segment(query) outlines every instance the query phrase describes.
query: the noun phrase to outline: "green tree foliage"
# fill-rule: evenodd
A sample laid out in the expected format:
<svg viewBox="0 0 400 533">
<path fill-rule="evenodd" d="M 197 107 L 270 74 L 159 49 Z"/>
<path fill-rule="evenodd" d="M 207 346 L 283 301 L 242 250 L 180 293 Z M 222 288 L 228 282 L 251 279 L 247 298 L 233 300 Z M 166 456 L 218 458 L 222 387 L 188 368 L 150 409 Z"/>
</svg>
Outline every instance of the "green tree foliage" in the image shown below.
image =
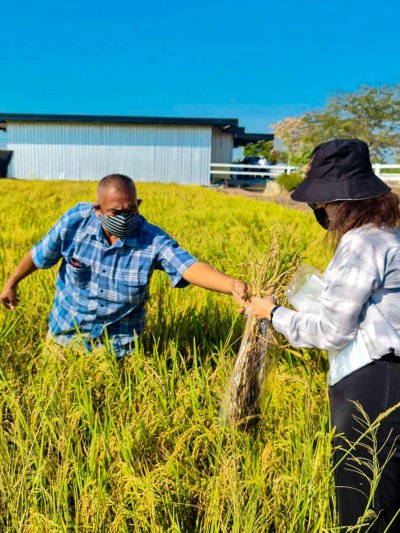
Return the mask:
<svg viewBox="0 0 400 533">
<path fill-rule="evenodd" d="M 274 146 L 273 141 L 263 141 L 257 143 L 248 145 L 244 147 L 243 151 L 244 157 L 251 156 L 257 156 L 261 157 L 263 156 L 272 164 L 276 164 L 280 158 L 280 153 Z"/>
<path fill-rule="evenodd" d="M 333 138 L 359 138 L 368 143 L 373 161 L 381 162 L 393 157 L 400 161 L 400 85 L 391 86 L 383 85 L 379 87 L 363 86 L 357 91 L 353 93 L 338 92 L 328 100 L 324 110 L 305 113 L 302 117 L 294 118 L 290 117 L 274 125 L 275 136 L 286 155 L 286 160 L 292 164 L 301 164 L 307 161 L 313 148 L 320 143 Z"/>
</svg>

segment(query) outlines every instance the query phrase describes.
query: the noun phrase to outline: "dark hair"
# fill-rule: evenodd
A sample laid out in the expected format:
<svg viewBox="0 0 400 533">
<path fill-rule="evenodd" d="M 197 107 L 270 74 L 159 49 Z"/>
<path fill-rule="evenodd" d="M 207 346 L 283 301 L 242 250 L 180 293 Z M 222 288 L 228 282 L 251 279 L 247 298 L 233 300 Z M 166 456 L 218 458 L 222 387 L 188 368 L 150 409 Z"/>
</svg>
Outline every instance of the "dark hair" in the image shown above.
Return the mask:
<svg viewBox="0 0 400 533">
<path fill-rule="evenodd" d="M 135 184 L 133 180 L 129 177 L 125 175 L 119 174 L 112 174 L 104 177 L 100 180 L 98 186 L 98 190 L 103 190 L 111 186 L 124 191 L 131 190 L 132 188 L 136 190 Z"/>
<path fill-rule="evenodd" d="M 393 228 L 396 227 L 400 219 L 399 198 L 396 194 L 389 192 L 377 197 L 369 199 L 359 200 L 340 201 L 334 202 L 335 208 L 333 213 L 330 217 L 329 232 L 337 243 L 343 235 L 350 230 L 366 224 L 371 223 L 378 227 L 384 226 Z"/>
</svg>

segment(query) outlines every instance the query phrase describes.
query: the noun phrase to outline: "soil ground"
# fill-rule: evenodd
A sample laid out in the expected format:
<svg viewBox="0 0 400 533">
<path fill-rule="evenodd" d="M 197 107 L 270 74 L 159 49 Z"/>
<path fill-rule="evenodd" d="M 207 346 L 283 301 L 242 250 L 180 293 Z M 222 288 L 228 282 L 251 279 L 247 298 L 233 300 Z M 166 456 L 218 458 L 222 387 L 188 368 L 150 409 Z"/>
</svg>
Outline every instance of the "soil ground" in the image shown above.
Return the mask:
<svg viewBox="0 0 400 533">
<path fill-rule="evenodd" d="M 309 211 L 309 208 L 306 203 L 298 202 L 293 201 L 290 197 L 290 193 L 285 191 L 275 195 L 266 194 L 263 192 L 257 192 L 239 188 L 220 187 L 222 188 L 215 189 L 225 194 L 234 195 L 238 195 L 259 200 L 259 201 L 274 202 L 287 207 L 304 211 Z M 400 196 L 400 188 L 392 188 L 392 192 L 393 192 Z"/>
</svg>

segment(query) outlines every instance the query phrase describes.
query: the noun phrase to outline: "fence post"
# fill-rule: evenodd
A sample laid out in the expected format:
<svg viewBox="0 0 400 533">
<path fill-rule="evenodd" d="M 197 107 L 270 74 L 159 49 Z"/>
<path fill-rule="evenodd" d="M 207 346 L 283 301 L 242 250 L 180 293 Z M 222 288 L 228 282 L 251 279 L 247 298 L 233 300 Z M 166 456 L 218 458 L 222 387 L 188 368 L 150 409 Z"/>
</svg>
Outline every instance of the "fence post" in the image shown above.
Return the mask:
<svg viewBox="0 0 400 533">
<path fill-rule="evenodd" d="M 379 178 L 380 176 L 381 168 L 380 164 L 376 163 L 375 165 L 374 163 L 374 172 Z"/>
</svg>

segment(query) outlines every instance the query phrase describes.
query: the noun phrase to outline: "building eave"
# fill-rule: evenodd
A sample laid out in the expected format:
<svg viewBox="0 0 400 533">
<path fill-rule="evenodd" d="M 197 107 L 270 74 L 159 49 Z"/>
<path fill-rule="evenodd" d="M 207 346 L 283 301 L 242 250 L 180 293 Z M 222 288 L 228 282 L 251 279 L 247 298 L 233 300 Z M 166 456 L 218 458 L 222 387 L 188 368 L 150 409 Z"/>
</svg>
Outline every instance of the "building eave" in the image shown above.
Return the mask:
<svg viewBox="0 0 400 533">
<path fill-rule="evenodd" d="M 238 120 L 230 118 L 214 118 L 172 117 L 127 116 L 107 115 L 73 115 L 51 114 L 32 114 L 10 113 L 0 113 L 0 123 L 15 122 L 57 122 L 111 124 L 138 124 L 161 125 L 180 125 L 215 126 L 228 131 L 238 129 Z"/>
<path fill-rule="evenodd" d="M 268 133 L 262 134 L 238 132 L 234 137 L 234 147 L 245 146 L 249 144 L 254 144 L 259 142 L 272 141 L 274 140 L 274 135 Z"/>
</svg>

